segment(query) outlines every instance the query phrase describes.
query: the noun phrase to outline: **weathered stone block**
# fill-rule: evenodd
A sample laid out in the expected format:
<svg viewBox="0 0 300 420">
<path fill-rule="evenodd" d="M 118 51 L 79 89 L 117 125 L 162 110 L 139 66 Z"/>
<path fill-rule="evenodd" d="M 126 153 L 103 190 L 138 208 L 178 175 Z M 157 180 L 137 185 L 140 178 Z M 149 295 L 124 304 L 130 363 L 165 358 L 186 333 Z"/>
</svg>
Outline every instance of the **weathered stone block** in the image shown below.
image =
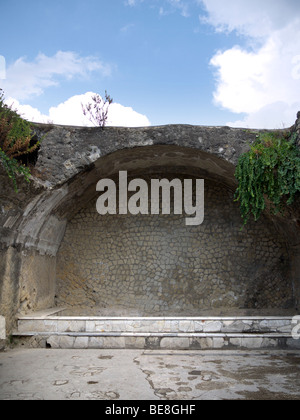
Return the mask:
<svg viewBox="0 0 300 420">
<path fill-rule="evenodd" d="M 244 347 L 250 349 L 258 349 L 262 347 L 264 338 L 259 337 L 257 338 L 242 338 L 242 344 L 241 342 L 242 347 Z"/>
<path fill-rule="evenodd" d="M 189 338 L 173 337 L 165 337 L 161 340 L 160 347 L 163 349 L 189 349 L 190 345 L 190 340 Z"/>
<path fill-rule="evenodd" d="M 226 343 L 224 338 L 218 337 L 214 337 L 213 340 L 213 348 L 216 349 L 221 349 L 225 347 L 225 346 L 229 344 L 227 343 Z"/>
<path fill-rule="evenodd" d="M 106 349 L 124 349 L 126 348 L 125 341 L 125 337 L 104 337 L 103 340 L 103 348 Z"/>
<path fill-rule="evenodd" d="M 235 321 L 233 322 L 227 323 L 225 322 L 223 323 L 222 332 L 242 332 L 247 331 L 251 329 L 251 326 L 248 324 L 242 321 Z"/>
<path fill-rule="evenodd" d="M 299 349 L 300 351 L 300 339 L 296 340 L 290 338 L 290 339 L 287 340 L 287 346 L 292 349 Z"/>
<path fill-rule="evenodd" d="M 193 347 L 198 348 L 204 350 L 209 349 L 213 349 L 213 338 L 207 337 L 206 338 L 202 338 L 194 339 L 193 342 Z"/>
<path fill-rule="evenodd" d="M 192 321 L 188 321 L 188 320 L 186 321 L 179 321 L 179 331 L 182 332 L 190 332 L 194 331 L 194 322 Z"/>
<path fill-rule="evenodd" d="M 203 327 L 203 331 L 206 332 L 221 332 L 222 328 L 222 323 L 219 321 L 213 321 L 209 322 L 205 322 L 204 326 Z"/>
<path fill-rule="evenodd" d="M 194 324 L 195 332 L 201 332 L 203 331 L 204 323 L 200 321 L 195 321 Z"/>
<path fill-rule="evenodd" d="M 229 341 L 230 345 L 238 347 L 241 347 L 242 345 L 242 338 L 230 338 Z"/>
<path fill-rule="evenodd" d="M 104 340 L 102 337 L 90 337 L 89 344 L 89 348 L 92 349 L 101 349 L 103 348 L 103 344 Z"/>
<path fill-rule="evenodd" d="M 75 349 L 87 349 L 89 346 L 89 337 L 76 337 L 74 342 L 73 347 Z"/>
<path fill-rule="evenodd" d="M 56 324 L 47 324 L 47 330 L 46 328 L 45 321 L 41 320 L 20 320 L 18 323 L 18 331 L 23 333 L 28 332 L 34 332 L 32 331 L 39 332 L 55 332 L 57 331 Z"/>
<path fill-rule="evenodd" d="M 85 332 L 86 330 L 86 321 L 81 321 L 77 320 L 71 321 L 73 320 L 70 320 L 66 321 L 56 321 L 57 323 L 57 331 L 60 332 Z"/>
<path fill-rule="evenodd" d="M 279 339 L 265 338 L 264 337 L 261 347 L 264 348 L 274 348 L 278 347 L 279 343 Z"/>
<path fill-rule="evenodd" d="M 5 340 L 6 338 L 6 324 L 5 317 L 1 316 L 0 317 L 0 340 Z"/>
<path fill-rule="evenodd" d="M 145 339 L 145 348 L 148 349 L 159 349 L 160 347 L 161 338 L 159 337 L 154 337 L 150 336 Z"/>
<path fill-rule="evenodd" d="M 48 338 L 47 343 L 51 348 L 56 349 L 73 349 L 74 342 L 75 338 L 74 337 L 64 336 L 59 336 L 55 335 Z"/>
<path fill-rule="evenodd" d="M 286 332 L 291 331 L 292 327 L 291 321 L 289 320 L 262 320 L 264 321 L 260 322 L 260 328 L 261 330 L 265 329 L 270 331 L 271 330 L 275 331 Z"/>
<path fill-rule="evenodd" d="M 145 347 L 145 338 L 143 337 L 125 337 L 125 347 L 128 349 L 144 349 Z"/>
</svg>

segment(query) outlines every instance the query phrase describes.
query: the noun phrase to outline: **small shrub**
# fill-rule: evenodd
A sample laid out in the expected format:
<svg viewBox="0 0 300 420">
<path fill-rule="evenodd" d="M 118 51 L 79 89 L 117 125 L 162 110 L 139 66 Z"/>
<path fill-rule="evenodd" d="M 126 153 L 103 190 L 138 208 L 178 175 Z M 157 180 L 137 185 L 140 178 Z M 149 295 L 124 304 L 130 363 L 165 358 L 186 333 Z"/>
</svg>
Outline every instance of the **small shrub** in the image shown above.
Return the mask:
<svg viewBox="0 0 300 420">
<path fill-rule="evenodd" d="M 31 123 L 21 118 L 19 114 L 4 103 L 4 95 L 2 90 L 0 88 L 0 162 L 4 168 L 7 174 L 12 181 L 16 192 L 18 191 L 17 186 L 17 175 L 23 175 L 26 181 L 29 182 L 31 176 L 30 169 L 21 163 L 23 157 L 32 153 L 38 149 L 40 142 L 36 140 L 35 132 L 33 132 Z"/>
<path fill-rule="evenodd" d="M 107 91 L 105 91 L 105 99 L 103 100 L 100 95 L 96 94 L 92 98 L 93 103 L 88 103 L 87 105 L 81 104 L 83 113 L 96 127 L 100 127 L 104 128 L 107 122 L 109 106 L 113 103 L 113 99 L 108 95 Z"/>
</svg>

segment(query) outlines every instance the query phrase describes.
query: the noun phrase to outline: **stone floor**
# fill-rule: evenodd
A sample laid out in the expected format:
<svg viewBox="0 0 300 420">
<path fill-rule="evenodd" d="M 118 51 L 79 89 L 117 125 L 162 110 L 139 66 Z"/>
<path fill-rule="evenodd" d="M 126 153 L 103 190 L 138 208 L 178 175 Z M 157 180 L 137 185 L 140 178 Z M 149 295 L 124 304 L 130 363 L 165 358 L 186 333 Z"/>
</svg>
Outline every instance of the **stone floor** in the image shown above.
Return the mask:
<svg viewBox="0 0 300 420">
<path fill-rule="evenodd" d="M 225 400 L 229 399 L 254 400 L 258 399 L 275 400 L 300 400 L 300 351 L 197 351 L 101 350 L 70 350 L 14 349 L 0 354 L 0 400 L 127 400 Z"/>
</svg>

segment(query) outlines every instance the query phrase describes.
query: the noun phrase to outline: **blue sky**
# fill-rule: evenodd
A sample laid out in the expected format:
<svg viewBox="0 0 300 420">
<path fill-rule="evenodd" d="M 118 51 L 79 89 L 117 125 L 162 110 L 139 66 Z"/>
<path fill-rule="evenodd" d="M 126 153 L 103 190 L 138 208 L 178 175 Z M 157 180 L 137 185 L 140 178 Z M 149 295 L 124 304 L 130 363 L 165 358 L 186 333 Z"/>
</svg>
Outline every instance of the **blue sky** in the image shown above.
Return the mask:
<svg viewBox="0 0 300 420">
<path fill-rule="evenodd" d="M 103 95 L 105 90 L 114 98 L 115 104 L 110 116 L 111 125 L 160 125 L 177 123 L 203 125 L 226 125 L 265 128 L 277 128 L 293 124 L 300 106 L 300 0 L 184 0 L 0 0 L 1 29 L 0 54 L 6 60 L 6 78 L 0 81 L 7 98 L 27 119 L 70 124 L 85 124 L 81 112 L 81 102 L 89 101 L 92 92 Z"/>
</svg>

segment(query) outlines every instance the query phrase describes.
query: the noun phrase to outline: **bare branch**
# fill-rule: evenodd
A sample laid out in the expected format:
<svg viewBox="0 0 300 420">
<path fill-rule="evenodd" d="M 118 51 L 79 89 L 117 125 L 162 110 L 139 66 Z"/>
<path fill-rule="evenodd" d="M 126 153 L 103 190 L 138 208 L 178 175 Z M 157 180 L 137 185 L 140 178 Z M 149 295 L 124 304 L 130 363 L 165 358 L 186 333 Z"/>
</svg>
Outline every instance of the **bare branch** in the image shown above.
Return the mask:
<svg viewBox="0 0 300 420">
<path fill-rule="evenodd" d="M 107 122 L 108 116 L 109 106 L 113 103 L 113 99 L 107 94 L 107 91 L 105 91 L 105 100 L 103 100 L 101 96 L 97 94 L 92 97 L 93 103 L 89 103 L 85 105 L 81 103 L 83 114 L 85 116 L 89 119 L 89 121 L 97 127 L 101 127 L 104 128 Z"/>
</svg>

